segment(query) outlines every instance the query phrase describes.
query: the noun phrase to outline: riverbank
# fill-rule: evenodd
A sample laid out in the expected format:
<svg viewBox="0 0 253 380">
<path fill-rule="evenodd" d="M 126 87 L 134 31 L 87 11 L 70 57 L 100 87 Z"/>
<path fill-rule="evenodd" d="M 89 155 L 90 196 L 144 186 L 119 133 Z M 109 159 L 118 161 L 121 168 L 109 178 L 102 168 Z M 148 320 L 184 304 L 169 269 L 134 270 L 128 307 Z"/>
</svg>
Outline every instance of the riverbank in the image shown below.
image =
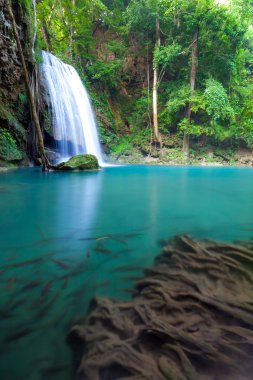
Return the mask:
<svg viewBox="0 0 253 380">
<path fill-rule="evenodd" d="M 115 152 L 105 155 L 105 161 L 115 164 L 159 165 L 180 166 L 224 166 L 253 167 L 253 149 L 239 148 L 240 149 L 213 147 L 199 147 L 191 150 L 189 159 L 184 157 L 181 147 L 176 147 L 169 148 L 165 146 L 161 148 L 157 146 L 147 147 L 133 147 L 119 152 Z M 26 159 L 21 162 L 11 162 L 0 160 L 0 172 L 21 167 L 31 166 L 34 164 Z"/>
<path fill-rule="evenodd" d="M 189 158 L 185 158 L 181 148 L 172 148 L 162 147 L 162 148 L 151 146 L 149 152 L 137 147 L 130 150 L 119 153 L 115 153 L 108 155 L 107 161 L 118 164 L 136 164 L 159 165 L 165 165 L 180 166 L 184 165 L 203 166 L 242 166 L 253 167 L 253 149 L 225 149 L 213 147 L 203 147 L 191 150 Z"/>
</svg>

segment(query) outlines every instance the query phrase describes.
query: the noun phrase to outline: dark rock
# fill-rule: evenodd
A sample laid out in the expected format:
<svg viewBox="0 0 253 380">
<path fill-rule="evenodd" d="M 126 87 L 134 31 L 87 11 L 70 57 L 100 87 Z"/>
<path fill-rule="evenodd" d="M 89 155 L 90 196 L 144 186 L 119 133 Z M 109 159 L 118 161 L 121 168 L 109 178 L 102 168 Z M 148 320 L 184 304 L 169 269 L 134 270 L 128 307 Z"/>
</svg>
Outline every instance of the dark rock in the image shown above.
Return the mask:
<svg viewBox="0 0 253 380">
<path fill-rule="evenodd" d="M 55 162 L 59 162 L 60 158 L 60 154 L 57 152 L 55 150 L 46 148 L 45 151 L 46 156 L 48 160 L 52 163 Z"/>
</svg>

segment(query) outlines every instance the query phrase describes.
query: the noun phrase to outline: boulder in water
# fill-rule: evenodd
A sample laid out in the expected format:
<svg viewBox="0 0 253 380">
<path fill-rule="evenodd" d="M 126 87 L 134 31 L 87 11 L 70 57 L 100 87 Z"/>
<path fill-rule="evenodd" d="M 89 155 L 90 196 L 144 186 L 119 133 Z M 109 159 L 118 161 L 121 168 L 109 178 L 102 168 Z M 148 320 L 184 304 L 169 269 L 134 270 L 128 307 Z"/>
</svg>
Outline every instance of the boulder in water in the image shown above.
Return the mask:
<svg viewBox="0 0 253 380">
<path fill-rule="evenodd" d="M 93 155 L 89 154 L 80 154 L 82 155 L 77 155 L 72 157 L 66 162 L 61 163 L 55 167 L 58 170 L 64 170 L 68 171 L 73 170 L 96 170 L 100 168 L 98 162 L 97 158 Z"/>
</svg>

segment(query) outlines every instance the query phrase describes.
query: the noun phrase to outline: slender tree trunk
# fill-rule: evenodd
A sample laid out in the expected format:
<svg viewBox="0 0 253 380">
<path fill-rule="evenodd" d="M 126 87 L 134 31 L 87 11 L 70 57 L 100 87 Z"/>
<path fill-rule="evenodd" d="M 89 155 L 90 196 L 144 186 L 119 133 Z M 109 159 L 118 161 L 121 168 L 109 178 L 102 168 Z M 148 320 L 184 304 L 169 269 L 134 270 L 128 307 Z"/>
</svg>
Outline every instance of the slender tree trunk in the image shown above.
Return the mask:
<svg viewBox="0 0 253 380">
<path fill-rule="evenodd" d="M 158 127 L 157 102 L 157 69 L 154 69 L 153 87 L 153 122 L 154 136 L 155 140 L 159 141 L 158 140 L 159 135 L 158 137 L 159 132 L 158 131 Z"/>
<path fill-rule="evenodd" d="M 15 20 L 9 0 L 7 0 L 7 10 L 9 14 L 12 23 L 14 34 L 17 44 L 24 73 L 25 81 L 28 93 L 31 108 L 33 121 L 35 126 L 38 141 L 40 157 L 41 157 L 42 163 L 44 170 L 46 170 L 49 166 L 49 164 L 45 154 L 43 138 L 40 126 L 39 120 L 36 109 L 35 102 L 32 89 L 30 85 L 29 76 L 25 61 L 21 44 L 16 26 L 16 24 Z"/>
<path fill-rule="evenodd" d="M 50 35 L 49 35 L 47 27 L 44 22 L 44 24 L 41 28 L 42 37 L 43 37 L 46 47 L 47 51 L 49 51 L 52 49 L 50 48 L 51 44 Z"/>
<path fill-rule="evenodd" d="M 149 48 L 147 44 L 147 90 L 148 100 L 147 104 L 148 122 L 148 126 L 150 130 L 150 146 L 149 157 L 151 154 L 152 145 L 153 137 L 152 120 L 152 119 L 150 107 L 150 73 L 149 56 Z"/>
<path fill-rule="evenodd" d="M 74 30 L 73 23 L 71 20 L 70 31 L 70 40 L 69 47 L 71 61 L 73 58 L 73 42 Z M 72 5 L 72 11 L 74 14 L 75 6 L 75 0 L 73 0 L 71 1 Z"/>
<path fill-rule="evenodd" d="M 155 67 L 154 66 L 153 73 L 153 120 L 154 138 L 156 141 L 160 141 L 160 139 L 158 127 L 158 113 L 157 109 L 158 97 L 157 93 L 158 83 L 158 69 Z M 159 47 L 160 47 L 160 26 L 158 16 L 156 19 L 156 46 Z"/>
<path fill-rule="evenodd" d="M 147 108 L 149 124 L 149 127 L 151 130 L 152 126 L 151 114 L 150 105 L 150 73 L 149 56 L 149 50 L 147 45 L 147 89 L 148 99 Z"/>
<path fill-rule="evenodd" d="M 199 32 L 199 28 L 198 26 L 195 30 L 193 37 L 192 48 L 191 60 L 190 79 L 190 96 L 193 96 L 195 89 L 195 85 L 197 69 L 198 59 L 198 46 Z M 186 130 L 184 133 L 183 144 L 183 150 L 186 157 L 189 157 L 189 135 Z M 191 118 L 191 102 L 189 102 L 186 113 L 187 124 L 188 128 L 190 126 Z"/>
</svg>

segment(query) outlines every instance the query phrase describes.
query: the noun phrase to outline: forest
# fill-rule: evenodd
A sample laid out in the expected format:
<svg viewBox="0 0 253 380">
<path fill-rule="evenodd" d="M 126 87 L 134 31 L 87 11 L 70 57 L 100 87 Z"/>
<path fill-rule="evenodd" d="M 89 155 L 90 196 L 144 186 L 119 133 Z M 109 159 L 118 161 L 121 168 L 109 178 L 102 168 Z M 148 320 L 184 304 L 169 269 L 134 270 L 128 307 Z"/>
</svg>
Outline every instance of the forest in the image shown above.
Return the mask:
<svg viewBox="0 0 253 380">
<path fill-rule="evenodd" d="M 240 147 L 252 148 L 253 141 L 252 76 L 253 43 L 252 14 L 252 6 L 249 0 L 223 1 L 210 0 L 176 1 L 171 0 L 111 1 L 63 1 L 43 0 L 37 3 L 38 35 L 38 49 L 49 50 L 65 61 L 71 63 L 78 71 L 89 90 L 96 110 L 101 138 L 110 153 L 114 153 L 116 157 L 121 154 L 133 154 L 135 146 L 145 154 L 149 153 L 152 146 L 172 148 L 165 152 L 169 157 L 194 155 L 198 151 L 207 154 L 210 146 L 225 147 L 229 155 L 233 149 Z"/>
</svg>

